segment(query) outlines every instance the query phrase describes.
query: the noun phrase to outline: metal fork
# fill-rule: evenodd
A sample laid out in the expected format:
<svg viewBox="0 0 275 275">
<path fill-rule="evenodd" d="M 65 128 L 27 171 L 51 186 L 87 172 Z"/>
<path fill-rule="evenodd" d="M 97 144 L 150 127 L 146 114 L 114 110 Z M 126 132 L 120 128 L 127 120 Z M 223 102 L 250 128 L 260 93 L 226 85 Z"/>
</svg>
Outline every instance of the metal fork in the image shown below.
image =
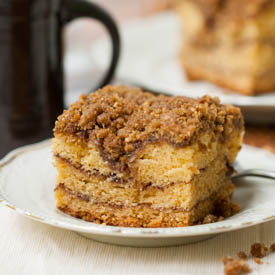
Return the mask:
<svg viewBox="0 0 275 275">
<path fill-rule="evenodd" d="M 233 180 L 244 177 L 257 177 L 273 179 L 275 180 L 275 172 L 270 170 L 253 168 L 254 169 L 247 169 L 243 170 L 237 161 L 234 166 L 237 172 L 237 174 L 232 176 L 231 179 Z"/>
</svg>

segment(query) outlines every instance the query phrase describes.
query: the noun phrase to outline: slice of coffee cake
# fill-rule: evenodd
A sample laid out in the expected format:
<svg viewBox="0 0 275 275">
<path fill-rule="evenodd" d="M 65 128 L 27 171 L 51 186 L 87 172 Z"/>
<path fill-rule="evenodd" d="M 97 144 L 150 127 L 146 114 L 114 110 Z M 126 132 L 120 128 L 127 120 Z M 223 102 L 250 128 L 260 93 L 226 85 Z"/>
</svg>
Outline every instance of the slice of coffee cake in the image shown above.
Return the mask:
<svg viewBox="0 0 275 275">
<path fill-rule="evenodd" d="M 219 202 L 230 202 L 234 187 L 230 181 L 231 167 L 241 146 L 243 134 L 243 120 L 239 109 L 229 105 L 221 105 L 218 101 L 207 96 L 196 100 L 190 98 L 157 96 L 135 89 L 122 86 L 108 86 L 88 96 L 83 96 L 58 118 L 54 131 L 53 148 L 55 159 L 55 165 L 58 171 L 57 184 L 55 191 L 58 208 L 68 214 L 86 220 L 112 225 L 140 227 L 163 227 L 192 225 L 213 211 Z"/>
<path fill-rule="evenodd" d="M 182 25 L 181 61 L 190 80 L 204 79 L 246 95 L 252 95 L 271 91 L 275 91 L 275 0 L 177 0 L 178 5 L 177 8 Z"/>
</svg>

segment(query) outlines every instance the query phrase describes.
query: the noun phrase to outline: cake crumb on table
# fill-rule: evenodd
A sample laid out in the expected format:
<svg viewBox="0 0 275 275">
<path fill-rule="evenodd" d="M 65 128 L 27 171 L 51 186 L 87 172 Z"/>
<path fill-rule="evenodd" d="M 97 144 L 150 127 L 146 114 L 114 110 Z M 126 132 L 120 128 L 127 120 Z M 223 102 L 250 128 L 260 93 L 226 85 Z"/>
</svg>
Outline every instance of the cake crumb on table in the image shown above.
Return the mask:
<svg viewBox="0 0 275 275">
<path fill-rule="evenodd" d="M 257 257 L 260 258 L 264 257 L 267 251 L 267 249 L 263 243 L 254 243 L 251 247 L 251 254 L 253 257 Z"/>
<path fill-rule="evenodd" d="M 237 257 L 233 258 L 229 256 L 224 257 L 223 256 L 222 261 L 224 265 L 224 275 L 237 275 L 244 274 L 248 273 L 252 271 L 249 266 L 247 262 L 248 256 L 244 251 L 240 251 L 237 253 Z M 250 255 L 251 254 L 253 260 L 256 264 L 261 265 L 265 263 L 260 259 L 268 255 L 268 251 L 275 253 L 275 243 L 271 244 L 269 248 L 264 245 L 264 243 L 255 243 L 251 245 Z M 266 264 L 271 264 L 267 260 Z"/>
<path fill-rule="evenodd" d="M 247 262 L 243 259 L 237 259 L 239 258 L 234 259 L 231 257 L 223 257 L 222 260 L 224 264 L 224 275 L 237 275 L 246 274 L 250 272 L 251 270 Z"/>
<path fill-rule="evenodd" d="M 275 243 L 273 243 L 270 247 L 270 251 L 273 252 L 275 252 Z"/>
<path fill-rule="evenodd" d="M 237 254 L 240 259 L 245 259 L 243 260 L 247 259 L 247 256 L 245 252 L 241 251 Z"/>
<path fill-rule="evenodd" d="M 259 257 L 255 257 L 254 260 L 255 263 L 259 264 L 263 264 L 263 262 Z"/>
<path fill-rule="evenodd" d="M 224 264 L 225 265 L 228 263 L 233 261 L 233 258 L 230 256 L 226 256 L 222 258 L 222 261 Z"/>
</svg>

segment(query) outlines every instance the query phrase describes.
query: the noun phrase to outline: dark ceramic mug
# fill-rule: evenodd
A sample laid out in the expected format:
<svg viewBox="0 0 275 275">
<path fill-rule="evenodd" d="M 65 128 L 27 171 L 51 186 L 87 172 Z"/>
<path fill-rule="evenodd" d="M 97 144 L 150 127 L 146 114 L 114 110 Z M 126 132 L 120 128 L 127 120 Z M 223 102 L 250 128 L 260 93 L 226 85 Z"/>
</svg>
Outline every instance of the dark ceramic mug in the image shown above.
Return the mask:
<svg viewBox="0 0 275 275">
<path fill-rule="evenodd" d="M 98 87 L 105 85 L 110 81 L 113 75 L 118 61 L 120 46 L 117 26 L 109 14 L 97 5 L 83 0 L 0 0 L 0 100 L 0 158 L 12 149 L 22 145 L 33 143 L 51 136 L 56 118 L 64 110 L 63 76 L 62 29 L 66 23 L 80 17 L 89 17 L 100 21 L 106 28 L 112 39 L 112 57 L 110 66 Z"/>
</svg>

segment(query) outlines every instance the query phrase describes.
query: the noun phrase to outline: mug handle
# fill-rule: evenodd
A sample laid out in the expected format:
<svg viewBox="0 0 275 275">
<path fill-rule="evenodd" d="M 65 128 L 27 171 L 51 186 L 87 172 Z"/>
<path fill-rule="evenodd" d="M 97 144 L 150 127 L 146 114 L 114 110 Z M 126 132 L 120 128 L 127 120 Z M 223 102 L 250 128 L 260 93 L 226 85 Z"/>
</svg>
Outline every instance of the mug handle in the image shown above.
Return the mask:
<svg viewBox="0 0 275 275">
<path fill-rule="evenodd" d="M 91 2 L 87 2 L 83 0 L 66 0 L 62 11 L 63 13 L 63 19 L 65 24 L 77 18 L 83 17 L 87 17 L 95 19 L 101 22 L 105 27 L 111 37 L 112 43 L 112 57 L 110 65 L 105 75 L 98 86 L 95 88 L 100 88 L 104 86 L 110 82 L 114 75 L 115 70 L 117 65 L 120 53 L 120 37 L 118 29 L 116 24 L 113 18 L 102 8 L 95 4 Z"/>
</svg>

